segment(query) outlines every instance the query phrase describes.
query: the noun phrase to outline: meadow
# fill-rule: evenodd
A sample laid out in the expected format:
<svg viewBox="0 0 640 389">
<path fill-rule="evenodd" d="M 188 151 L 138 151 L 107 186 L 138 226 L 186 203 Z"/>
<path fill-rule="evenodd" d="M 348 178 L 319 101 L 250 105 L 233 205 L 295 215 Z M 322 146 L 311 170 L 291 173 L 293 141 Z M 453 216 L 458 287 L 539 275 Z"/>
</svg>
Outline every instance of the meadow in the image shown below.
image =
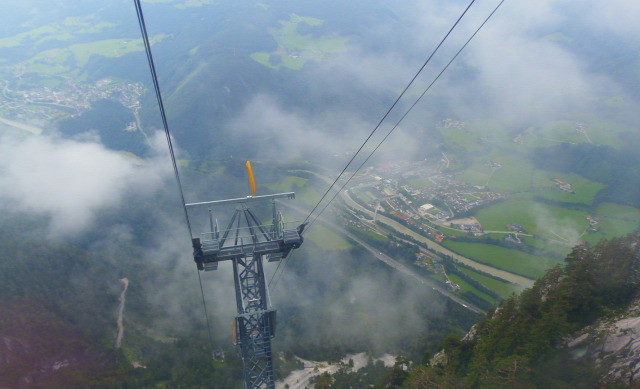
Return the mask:
<svg viewBox="0 0 640 389">
<path fill-rule="evenodd" d="M 496 300 L 492 297 L 480 291 L 468 283 L 462 278 L 455 274 L 448 274 L 450 280 L 460 286 L 460 292 L 464 293 L 465 292 L 469 291 L 491 304 L 495 304 Z"/>
<path fill-rule="evenodd" d="M 261 64 L 270 68 L 279 70 L 282 66 L 293 70 L 300 70 L 308 60 L 321 61 L 327 53 L 341 52 L 346 50 L 346 44 L 349 38 L 333 36 L 325 36 L 316 38 L 308 34 L 299 34 L 298 29 L 299 23 L 305 23 L 310 26 L 321 26 L 324 22 L 323 20 L 309 17 L 304 17 L 293 14 L 288 21 L 280 21 L 281 26 L 279 29 L 271 28 L 268 30 L 278 44 L 278 48 L 272 52 L 257 52 L 250 55 L 252 59 Z"/>
<path fill-rule="evenodd" d="M 516 250 L 488 244 L 479 243 L 459 242 L 452 240 L 446 240 L 442 244 L 446 247 L 459 254 L 485 264 L 533 279 L 535 279 L 543 275 L 546 270 L 559 263 L 551 258 L 536 256 Z"/>
<path fill-rule="evenodd" d="M 521 289 L 517 285 L 502 281 L 485 275 L 465 267 L 461 267 L 460 270 L 467 275 L 472 278 L 479 282 L 486 287 L 496 293 L 500 295 L 502 298 L 506 298 L 510 296 L 515 292 L 519 292 Z"/>
</svg>

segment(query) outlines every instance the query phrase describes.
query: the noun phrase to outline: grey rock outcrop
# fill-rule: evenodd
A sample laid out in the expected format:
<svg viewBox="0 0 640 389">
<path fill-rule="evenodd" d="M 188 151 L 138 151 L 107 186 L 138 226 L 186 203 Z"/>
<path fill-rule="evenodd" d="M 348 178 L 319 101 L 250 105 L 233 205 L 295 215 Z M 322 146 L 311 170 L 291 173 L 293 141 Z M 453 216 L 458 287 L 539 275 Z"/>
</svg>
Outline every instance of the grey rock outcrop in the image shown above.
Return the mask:
<svg viewBox="0 0 640 389">
<path fill-rule="evenodd" d="M 565 344 L 577 358 L 587 358 L 593 361 L 596 367 L 602 368 L 604 372 L 603 382 L 640 382 L 640 299 L 637 299 L 624 314 L 615 319 L 603 320 L 596 324 L 584 329 L 567 340 Z"/>
</svg>

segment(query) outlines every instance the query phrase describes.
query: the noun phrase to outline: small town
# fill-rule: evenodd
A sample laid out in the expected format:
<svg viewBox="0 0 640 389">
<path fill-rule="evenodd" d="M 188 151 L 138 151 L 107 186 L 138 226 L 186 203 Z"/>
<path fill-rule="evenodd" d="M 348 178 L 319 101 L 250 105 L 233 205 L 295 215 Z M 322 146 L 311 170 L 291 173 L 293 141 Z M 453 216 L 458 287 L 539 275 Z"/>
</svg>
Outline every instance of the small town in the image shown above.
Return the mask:
<svg viewBox="0 0 640 389">
<path fill-rule="evenodd" d="M 445 227 L 478 236 L 483 234 L 482 226 L 473 218 L 466 218 L 474 209 L 506 198 L 503 194 L 490 191 L 484 187 L 470 185 L 459 180 L 455 174 L 440 173 L 435 167 L 427 165 L 423 162 L 411 164 L 404 162 L 370 167 L 351 189 L 352 193 L 367 205 L 371 209 L 386 212 L 423 231 L 438 241 L 442 241 L 446 236 L 434 227 Z M 415 188 L 411 183 L 411 177 L 426 177 L 427 185 Z"/>
<path fill-rule="evenodd" d="M 99 100 L 108 99 L 116 100 L 136 113 L 140 107 L 140 97 L 144 94 L 145 89 L 142 83 L 126 83 L 106 78 L 98 80 L 94 83 L 70 84 L 64 83 L 59 87 L 52 88 L 45 86 L 26 90 L 10 89 L 8 80 L 1 80 L 2 90 L 0 101 L 0 116 L 6 119 L 25 121 L 39 120 L 50 121 L 69 116 L 75 116 L 91 108 L 91 103 Z"/>
</svg>

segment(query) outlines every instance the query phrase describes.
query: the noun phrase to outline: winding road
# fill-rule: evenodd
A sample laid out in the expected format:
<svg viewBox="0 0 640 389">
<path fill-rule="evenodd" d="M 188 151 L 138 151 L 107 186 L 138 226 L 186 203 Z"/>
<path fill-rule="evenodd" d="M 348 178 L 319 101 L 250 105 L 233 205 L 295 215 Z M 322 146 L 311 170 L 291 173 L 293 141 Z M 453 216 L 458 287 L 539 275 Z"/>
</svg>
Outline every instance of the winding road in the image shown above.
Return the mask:
<svg viewBox="0 0 640 389">
<path fill-rule="evenodd" d="M 123 278 L 119 280 L 123 283 L 124 287 L 119 299 L 120 304 L 117 321 L 117 335 L 115 345 L 116 348 L 120 348 L 123 336 L 124 329 L 123 324 L 123 315 L 125 303 L 125 295 L 128 288 L 129 282 L 127 278 Z"/>
</svg>

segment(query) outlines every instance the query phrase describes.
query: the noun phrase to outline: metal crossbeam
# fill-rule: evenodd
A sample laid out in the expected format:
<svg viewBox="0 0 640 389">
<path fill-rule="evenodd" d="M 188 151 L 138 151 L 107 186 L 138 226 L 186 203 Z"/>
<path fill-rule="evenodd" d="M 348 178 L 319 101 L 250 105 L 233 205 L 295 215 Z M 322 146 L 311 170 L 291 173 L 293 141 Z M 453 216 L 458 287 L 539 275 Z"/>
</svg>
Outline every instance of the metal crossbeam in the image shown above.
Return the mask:
<svg viewBox="0 0 640 389">
<path fill-rule="evenodd" d="M 294 199 L 296 194 L 293 192 L 282 193 L 269 195 L 249 196 L 242 198 L 231 199 L 211 201 L 206 202 L 192 203 L 186 204 L 186 207 L 189 209 L 200 207 L 205 207 L 223 205 L 227 204 L 242 203 L 246 203 L 271 199 L 285 198 Z"/>
</svg>

